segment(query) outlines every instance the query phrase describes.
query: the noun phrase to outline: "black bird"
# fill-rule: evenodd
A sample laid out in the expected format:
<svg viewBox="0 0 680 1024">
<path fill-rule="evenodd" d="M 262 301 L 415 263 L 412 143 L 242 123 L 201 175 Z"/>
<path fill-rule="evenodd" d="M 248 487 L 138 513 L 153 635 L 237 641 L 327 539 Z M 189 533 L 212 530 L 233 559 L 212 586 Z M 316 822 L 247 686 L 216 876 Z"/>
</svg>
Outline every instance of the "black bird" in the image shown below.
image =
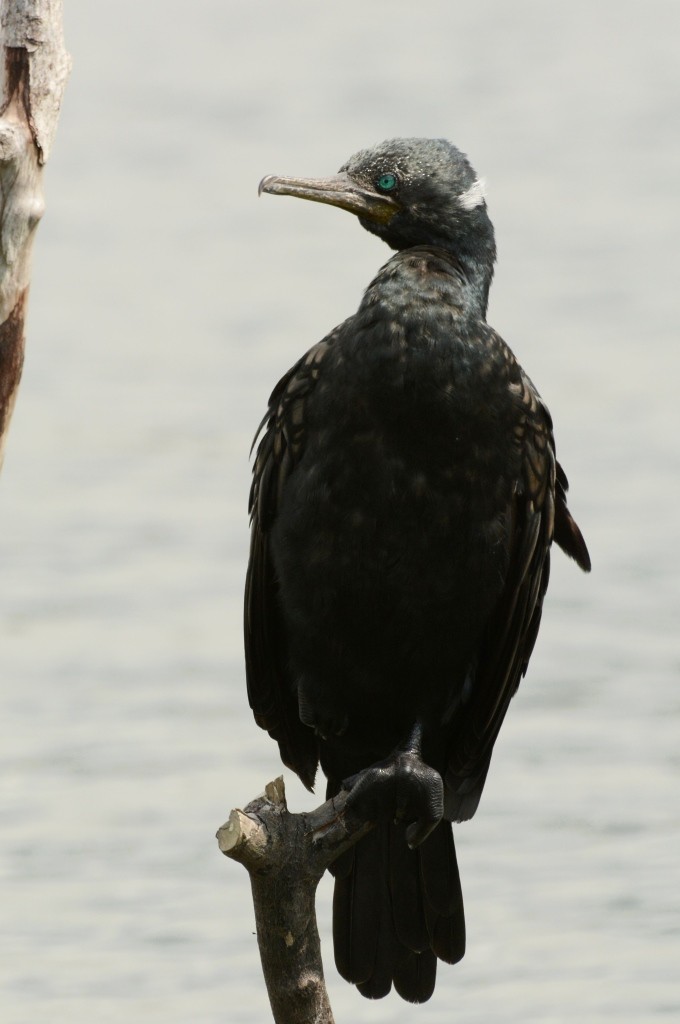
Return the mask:
<svg viewBox="0 0 680 1024">
<path fill-rule="evenodd" d="M 345 784 L 356 812 L 380 823 L 335 865 L 334 942 L 337 968 L 367 997 L 383 997 L 393 985 L 404 999 L 425 1002 L 434 989 L 437 957 L 452 964 L 463 956 L 465 944 L 463 904 L 450 822 L 470 819 L 479 804 L 495 740 L 533 649 L 548 581 L 550 548 L 553 540 L 587 572 L 591 567 L 587 547 L 566 506 L 567 478 L 556 460 L 550 413 L 507 345 L 485 321 L 496 250 L 482 185 L 465 156 L 446 140 L 396 139 L 353 155 L 337 176 L 321 179 L 265 177 L 259 190 L 334 205 L 357 215 L 361 224 L 397 251 L 368 286 L 357 312 L 306 353 L 275 387 L 263 425 L 251 493 L 252 535 L 245 601 L 245 640 L 249 699 L 257 722 L 278 741 L 282 759 L 311 790 L 319 761 L 332 796 Z"/>
</svg>

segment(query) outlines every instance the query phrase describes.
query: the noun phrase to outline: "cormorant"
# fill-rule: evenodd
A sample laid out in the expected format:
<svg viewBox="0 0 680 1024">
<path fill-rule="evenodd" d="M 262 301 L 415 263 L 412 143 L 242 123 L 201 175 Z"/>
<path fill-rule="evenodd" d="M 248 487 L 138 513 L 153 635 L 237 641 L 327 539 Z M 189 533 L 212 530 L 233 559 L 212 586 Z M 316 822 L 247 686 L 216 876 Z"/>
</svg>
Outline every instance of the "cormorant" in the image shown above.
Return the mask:
<svg viewBox="0 0 680 1024">
<path fill-rule="evenodd" d="M 383 997 L 393 985 L 405 1000 L 425 1002 L 434 989 L 437 958 L 453 964 L 464 954 L 466 929 L 451 823 L 470 819 L 479 803 L 496 737 L 534 646 L 548 580 L 551 541 L 588 572 L 588 548 L 566 505 L 567 478 L 556 460 L 550 413 L 507 345 L 485 320 L 496 250 L 483 187 L 464 154 L 444 139 L 395 139 L 355 154 L 336 176 L 317 180 L 266 176 L 259 190 L 334 205 L 357 215 L 362 226 L 397 250 L 368 287 L 357 311 L 303 356 L 273 390 L 258 446 L 250 502 L 253 529 L 245 599 L 245 639 L 249 701 L 258 724 L 278 741 L 283 762 L 311 789 L 320 762 L 331 795 L 348 786 L 355 811 L 380 823 L 334 865 L 334 943 L 337 968 L 367 998 Z"/>
</svg>

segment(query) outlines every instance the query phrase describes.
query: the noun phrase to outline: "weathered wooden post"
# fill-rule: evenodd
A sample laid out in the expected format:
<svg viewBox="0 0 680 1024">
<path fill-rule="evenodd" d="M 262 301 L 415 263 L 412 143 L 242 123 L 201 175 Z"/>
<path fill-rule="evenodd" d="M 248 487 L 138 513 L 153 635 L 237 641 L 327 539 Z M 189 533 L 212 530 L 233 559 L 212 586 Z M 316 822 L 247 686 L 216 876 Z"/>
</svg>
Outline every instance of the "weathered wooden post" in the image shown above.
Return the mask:
<svg viewBox="0 0 680 1024">
<path fill-rule="evenodd" d="M 61 102 L 71 63 L 63 43 L 62 0 L 3 0 L 0 9 L 0 38 L 4 63 L 4 81 L 0 114 L 0 464 L 3 456 L 7 433 L 23 365 L 25 315 L 30 276 L 32 246 L 35 229 L 43 213 L 42 177 L 56 130 Z"/>
</svg>

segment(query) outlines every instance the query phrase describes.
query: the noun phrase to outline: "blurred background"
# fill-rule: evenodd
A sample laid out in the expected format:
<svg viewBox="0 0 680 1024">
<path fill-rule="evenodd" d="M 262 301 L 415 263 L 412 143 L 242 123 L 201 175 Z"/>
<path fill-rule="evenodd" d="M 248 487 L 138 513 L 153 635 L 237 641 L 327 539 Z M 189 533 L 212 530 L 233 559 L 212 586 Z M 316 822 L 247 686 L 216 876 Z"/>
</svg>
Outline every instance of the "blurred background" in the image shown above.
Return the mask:
<svg viewBox="0 0 680 1024">
<path fill-rule="evenodd" d="M 328 923 L 328 886 L 322 886 L 320 915 L 330 993 L 338 1022 L 635 1023 L 680 1020 L 680 652 L 680 454 L 678 249 L 680 156 L 680 8 L 675 0 L 460 2 L 237 3 L 233 0 L 97 3 L 67 0 L 64 27 L 74 66 L 46 179 L 47 210 L 35 247 L 25 369 L 0 486 L 0 937 L 0 1018 L 9 1024 L 145 1021 L 251 1024 L 268 1020 L 246 874 L 219 854 L 213 836 L 233 806 L 249 801 L 280 771 L 276 747 L 254 724 L 247 706 L 241 644 L 241 597 L 248 542 L 249 445 L 275 381 L 304 351 L 353 310 L 388 250 L 338 210 L 256 195 L 264 173 L 332 173 L 357 149 L 397 135 L 446 136 L 467 152 L 487 184 L 500 255 L 489 315 L 535 381 L 554 415 L 559 455 L 571 479 L 571 506 L 590 545 L 594 569 L 588 579 L 557 552 L 539 645 L 499 740 L 480 813 L 456 832 L 468 921 L 468 954 L 456 968 L 442 967 L 432 1002 L 416 1010 L 395 997 L 367 1003 L 335 975 Z M 286 773 L 290 804 L 297 811 L 315 802 Z"/>
</svg>

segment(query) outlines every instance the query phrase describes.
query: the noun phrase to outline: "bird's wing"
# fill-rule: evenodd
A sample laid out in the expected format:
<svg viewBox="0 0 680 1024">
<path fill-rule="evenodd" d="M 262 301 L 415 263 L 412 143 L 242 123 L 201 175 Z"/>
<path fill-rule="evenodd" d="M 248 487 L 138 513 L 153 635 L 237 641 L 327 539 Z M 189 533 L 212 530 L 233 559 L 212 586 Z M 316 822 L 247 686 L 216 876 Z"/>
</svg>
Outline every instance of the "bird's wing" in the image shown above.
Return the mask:
<svg viewBox="0 0 680 1024">
<path fill-rule="evenodd" d="M 249 701 L 257 723 L 278 741 L 283 762 L 297 773 L 307 787 L 312 789 L 318 761 L 318 748 L 315 733 L 300 722 L 297 695 L 289 673 L 285 633 L 279 604 L 277 583 L 269 548 L 269 534 L 276 517 L 286 480 L 302 454 L 305 442 L 305 403 L 318 378 L 322 363 L 336 332 L 310 350 L 278 383 L 271 396 L 267 413 L 256 435 L 264 429 L 257 451 L 250 497 L 251 531 L 250 559 L 246 577 L 244 621 L 247 684 Z"/>
<path fill-rule="evenodd" d="M 446 777 L 447 799 L 446 814 L 452 820 L 465 820 L 474 814 L 481 795 L 493 748 L 509 704 L 526 670 L 537 636 L 550 571 L 550 547 L 553 540 L 587 572 L 590 568 L 590 561 L 584 540 L 566 505 L 567 479 L 555 457 L 555 448 L 550 415 L 528 377 L 521 370 L 518 377 L 508 385 L 520 409 L 516 438 L 520 451 L 521 469 L 510 512 L 510 556 L 504 589 L 484 632 L 467 702 L 455 719 L 450 738 Z"/>
</svg>

